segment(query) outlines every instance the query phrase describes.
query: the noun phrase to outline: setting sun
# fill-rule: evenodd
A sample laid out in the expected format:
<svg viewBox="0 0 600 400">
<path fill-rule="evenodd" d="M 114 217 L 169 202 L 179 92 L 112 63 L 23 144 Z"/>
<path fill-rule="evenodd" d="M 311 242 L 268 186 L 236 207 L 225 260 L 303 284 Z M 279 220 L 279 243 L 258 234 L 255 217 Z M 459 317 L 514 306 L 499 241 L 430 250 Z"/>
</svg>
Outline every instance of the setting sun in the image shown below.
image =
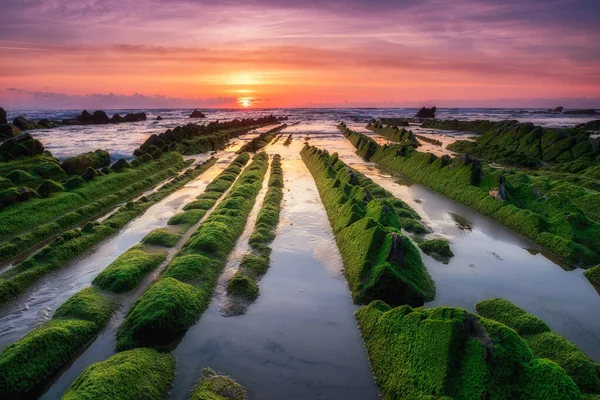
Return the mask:
<svg viewBox="0 0 600 400">
<path fill-rule="evenodd" d="M 241 106 L 245 108 L 249 107 L 251 104 L 251 100 L 253 99 L 247 98 L 239 98 L 238 101 Z"/>
</svg>

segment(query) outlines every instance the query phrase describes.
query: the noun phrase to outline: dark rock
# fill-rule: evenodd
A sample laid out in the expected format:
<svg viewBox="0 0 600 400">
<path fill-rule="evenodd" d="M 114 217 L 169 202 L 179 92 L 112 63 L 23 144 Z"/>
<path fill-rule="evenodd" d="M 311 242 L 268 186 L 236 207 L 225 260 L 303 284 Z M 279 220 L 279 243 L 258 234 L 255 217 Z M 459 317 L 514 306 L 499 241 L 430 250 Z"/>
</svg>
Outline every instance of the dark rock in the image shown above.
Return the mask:
<svg viewBox="0 0 600 400">
<path fill-rule="evenodd" d="M 0 108 L 0 124 L 6 124 L 8 123 L 7 119 L 7 115 L 6 111 L 2 108 Z"/>
<path fill-rule="evenodd" d="M 581 129 L 595 131 L 600 131 L 600 120 L 593 120 L 585 123 L 579 124 L 576 127 Z"/>
<path fill-rule="evenodd" d="M 48 179 L 45 179 L 39 186 L 36 190 L 39 196 L 44 197 L 49 197 L 50 194 L 53 193 L 64 191 L 64 188 L 58 183 L 52 180 Z"/>
<path fill-rule="evenodd" d="M 13 124 L 17 127 L 22 130 L 26 130 L 39 129 L 43 127 L 39 125 L 33 121 L 31 121 L 22 116 L 18 116 L 13 120 Z"/>
<path fill-rule="evenodd" d="M 578 110 L 572 110 L 564 111 L 563 114 L 570 115 L 596 115 L 600 114 L 594 109 L 582 109 Z"/>
<path fill-rule="evenodd" d="M 123 122 L 134 122 L 145 121 L 147 118 L 146 114 L 143 112 L 139 113 L 130 113 L 126 114 L 123 118 Z"/>
<path fill-rule="evenodd" d="M 0 159 L 7 161 L 23 157 L 39 155 L 43 154 L 44 150 L 43 144 L 38 140 L 34 139 L 29 133 L 23 133 L 19 135 L 3 142 L 0 146 Z"/>
<path fill-rule="evenodd" d="M 423 107 L 417 112 L 416 117 L 419 118 L 435 118 L 435 114 L 438 108 L 434 107 L 430 108 Z"/>
<path fill-rule="evenodd" d="M 76 175 L 67 179 L 64 185 L 67 190 L 70 190 L 75 188 L 81 184 L 85 182 L 84 181 L 79 175 Z"/>
<path fill-rule="evenodd" d="M 206 115 L 201 112 L 197 110 L 194 110 L 190 116 L 189 118 L 206 118 Z"/>
<path fill-rule="evenodd" d="M 97 175 L 97 173 L 95 169 L 91 167 L 88 167 L 86 171 L 81 175 L 81 177 L 84 181 L 88 181 L 94 179 Z"/>
<path fill-rule="evenodd" d="M 157 116 L 156 120 L 159 121 L 164 119 L 160 116 Z"/>
<path fill-rule="evenodd" d="M 0 192 L 0 208 L 9 206 L 16 203 L 26 201 L 34 196 L 34 192 L 30 189 L 26 187 L 13 187 Z"/>
<path fill-rule="evenodd" d="M 558 106 L 560 107 L 557 107 L 553 109 L 549 109 L 548 112 L 561 113 L 563 111 L 563 107 L 562 106 Z"/>
<path fill-rule="evenodd" d="M 103 150 L 97 150 L 94 152 L 89 152 L 81 154 L 77 156 L 71 157 L 63 161 L 61 168 L 65 170 L 70 175 L 82 175 L 91 167 L 92 169 L 106 167 L 110 165 L 110 157 L 109 153 Z"/>
<path fill-rule="evenodd" d="M 392 238 L 392 242 L 387 258 L 387 262 L 394 263 L 399 266 L 403 266 L 404 257 L 406 250 L 406 242 L 407 238 L 395 232 L 391 234 Z"/>
<path fill-rule="evenodd" d="M 106 124 L 110 123 L 110 119 L 109 118 L 105 112 L 101 110 L 98 110 L 93 113 L 92 118 L 92 124 Z"/>
<path fill-rule="evenodd" d="M 117 172 L 125 168 L 130 168 L 130 164 L 123 158 L 122 158 L 118 160 L 111 166 L 111 170 Z"/>
<path fill-rule="evenodd" d="M 146 151 L 139 148 L 135 149 L 133 154 L 134 154 L 135 157 L 140 157 L 147 153 L 146 152 Z"/>
<path fill-rule="evenodd" d="M 464 166 L 468 165 L 474 162 L 474 159 L 467 153 L 462 153 L 464 154 L 460 154 L 457 158 Z"/>
<path fill-rule="evenodd" d="M 110 123 L 119 123 L 123 122 L 123 118 L 118 114 L 114 114 L 110 121 L 112 122 Z"/>
<path fill-rule="evenodd" d="M 100 170 L 100 171 L 103 175 L 107 175 L 113 172 L 113 170 L 112 169 L 108 167 L 105 167 Z"/>
<path fill-rule="evenodd" d="M 55 124 L 51 121 L 48 119 L 45 118 L 38 121 L 37 124 L 43 127 L 48 129 L 50 128 L 54 128 L 55 126 Z"/>
<path fill-rule="evenodd" d="M 500 174 L 498 176 L 498 192 L 501 199 L 505 201 L 507 200 L 505 185 L 505 179 L 504 175 Z"/>
<path fill-rule="evenodd" d="M 21 134 L 21 130 L 19 128 L 12 124 L 0 124 L 0 139 L 12 138 Z"/>
</svg>

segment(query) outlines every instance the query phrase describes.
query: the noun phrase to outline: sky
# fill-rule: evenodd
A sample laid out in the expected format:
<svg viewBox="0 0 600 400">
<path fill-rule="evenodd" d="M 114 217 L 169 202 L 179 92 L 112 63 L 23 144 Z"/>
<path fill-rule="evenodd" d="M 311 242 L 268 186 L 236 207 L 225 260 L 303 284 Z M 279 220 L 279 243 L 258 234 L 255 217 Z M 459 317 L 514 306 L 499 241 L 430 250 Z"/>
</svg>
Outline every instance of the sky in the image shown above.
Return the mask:
<svg viewBox="0 0 600 400">
<path fill-rule="evenodd" d="M 78 0 L 0 0 L 0 108 L 133 108 L 196 107 L 418 107 L 422 105 L 444 107 L 468 106 L 497 107 L 600 107 L 600 0 L 305 0 L 297 3 L 287 0 Z"/>
</svg>

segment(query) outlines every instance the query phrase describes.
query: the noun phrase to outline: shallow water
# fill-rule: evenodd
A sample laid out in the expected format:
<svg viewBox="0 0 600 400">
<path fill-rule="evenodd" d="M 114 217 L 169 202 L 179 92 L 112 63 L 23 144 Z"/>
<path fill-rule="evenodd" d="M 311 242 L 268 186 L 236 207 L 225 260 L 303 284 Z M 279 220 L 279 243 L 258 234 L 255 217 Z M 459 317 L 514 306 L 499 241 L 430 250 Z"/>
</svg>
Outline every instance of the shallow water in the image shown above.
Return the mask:
<svg viewBox="0 0 600 400">
<path fill-rule="evenodd" d="M 149 135 L 162 133 L 167 129 L 192 122 L 204 123 L 216 120 L 228 120 L 236 118 L 254 118 L 271 114 L 290 117 L 289 123 L 301 121 L 331 125 L 343 120 L 348 123 L 356 121 L 363 126 L 371 119 L 383 117 L 414 117 L 417 109 L 403 108 L 396 109 L 376 108 L 352 109 L 334 108 L 336 109 L 201 109 L 207 115 L 207 119 L 189 119 L 192 109 L 107 110 L 107 115 L 112 116 L 115 112 L 123 115 L 128 112 L 147 112 L 147 121 L 112 125 L 64 126 L 56 128 L 30 131 L 33 136 L 41 140 L 45 146 L 55 156 L 61 159 L 101 148 L 109 151 L 113 159 L 133 157 L 133 152 Z M 483 119 L 494 120 L 515 119 L 523 122 L 527 121 L 544 126 L 572 126 L 598 118 L 598 116 L 578 116 L 555 114 L 537 114 L 538 109 L 508 109 L 465 108 L 461 109 L 438 109 L 437 118 L 455 118 L 461 120 Z M 72 118 L 80 114 L 82 110 L 7 110 L 9 121 L 20 114 L 35 121 L 44 118 L 55 119 Z M 159 114 L 164 120 L 155 121 Z M 412 127 L 416 134 L 418 129 Z"/>
<path fill-rule="evenodd" d="M 423 259 L 437 286 L 437 297 L 425 307 L 447 305 L 473 310 L 476 302 L 493 297 L 501 297 L 511 301 L 546 321 L 551 328 L 576 344 L 594 360 L 600 361 L 600 295 L 583 274 L 583 269 L 565 269 L 549 256 L 545 256 L 539 246 L 490 219 L 421 185 L 388 171 L 383 171 L 372 163 L 366 162 L 354 153 L 355 149 L 347 140 L 322 139 L 318 136 L 310 140 L 311 144 L 339 153 L 342 160 L 363 173 L 407 203 L 421 215 L 425 223 L 434 230 L 433 236 L 440 236 L 449 240 L 455 255 L 447 266 L 422 253 Z"/>
<path fill-rule="evenodd" d="M 357 307 L 353 305 L 343 276 L 341 260 L 314 182 L 299 156 L 302 143 L 297 137 L 291 146 L 286 148 L 280 142 L 268 149 L 270 154 L 282 154 L 285 184 L 283 205 L 276 239 L 272 245 L 273 250 L 271 267 L 260 282 L 260 295 L 243 316 L 225 317 L 220 312 L 219 294 L 213 301 L 199 322 L 191 328 L 173 353 L 178 358 L 178 371 L 170 399 L 185 399 L 204 367 L 208 367 L 232 376 L 248 390 L 250 398 L 271 399 L 374 399 L 379 398 L 353 314 Z M 242 238 L 238 246 L 242 249 L 246 247 Z"/>
<path fill-rule="evenodd" d="M 172 194 L 151 207 L 140 217 L 131 222 L 116 235 L 103 242 L 78 259 L 61 269 L 50 274 L 42 279 L 8 304 L 0 307 L 0 350 L 24 336 L 33 329 L 51 318 L 55 310 L 73 294 L 90 285 L 94 277 L 131 246 L 138 243 L 147 233 L 157 228 L 165 226 L 168 220 L 201 192 L 207 184 L 229 164 L 231 155 L 225 154 L 216 164 L 195 180 L 189 183 L 183 188 Z"/>
<path fill-rule="evenodd" d="M 367 119 L 374 115 L 393 116 L 391 110 L 363 110 L 298 110 L 289 121 L 303 120 L 300 124 L 287 127 L 282 133 L 295 135 L 291 146 L 283 146 L 283 140 L 265 149 L 271 155 L 282 154 L 285 181 L 284 200 L 277 238 L 273 243 L 272 266 L 259 283 L 261 294 L 244 316 L 224 317 L 221 312 L 222 290 L 218 290 L 209 308 L 197 324 L 189 330 L 173 352 L 178 357 L 178 371 L 170 399 L 185 399 L 202 369 L 208 367 L 231 376 L 247 388 L 251 397 L 260 399 L 377 398 L 377 392 L 353 314 L 357 307 L 352 304 L 342 271 L 342 263 L 314 182 L 298 154 L 307 136 L 309 143 L 339 154 L 341 159 L 368 176 L 414 208 L 433 231 L 432 235 L 449 239 L 455 257 L 446 265 L 423 254 L 423 259 L 437 286 L 437 297 L 425 307 L 444 305 L 461 307 L 472 310 L 475 302 L 492 297 L 504 297 L 546 321 L 552 329 L 571 340 L 596 361 L 600 361 L 600 311 L 598 293 L 579 270 L 565 269 L 541 252 L 538 246 L 497 223 L 410 180 L 383 170 L 357 156 L 353 147 L 335 127 L 339 119 L 363 133 Z M 220 161 L 196 181 L 157 204 L 115 236 L 72 265 L 43 280 L 13 304 L 0 310 L 0 349 L 13 342 L 50 317 L 55 309 L 71 295 L 90 283 L 96 275 L 119 255 L 150 231 L 161 226 L 226 166 L 236 150 L 257 134 L 252 133 L 235 138 L 225 151 L 219 153 Z M 124 312 L 117 314 L 99 337 L 43 398 L 58 398 L 82 369 L 113 354 L 114 336 Z M 247 229 L 229 261 L 226 274 L 231 274 L 247 247 L 247 239 L 251 230 Z M 115 139 L 124 153 L 138 146 L 133 140 L 123 144 Z M 493 119 L 493 115 L 510 118 L 510 114 L 485 114 L 480 110 L 479 118 Z M 125 300 L 124 311 L 141 292 L 134 292 Z M 572 117 L 560 120 L 564 125 L 582 122 Z M 89 132 L 101 137 L 104 133 L 95 127 Z M 540 122 L 555 122 L 558 117 L 551 116 Z M 186 112 L 178 111 L 179 122 L 185 119 Z M 451 132 L 443 132 L 451 141 L 456 136 Z M 370 132 L 379 142 L 386 139 Z M 350 123 L 352 117 L 366 120 Z M 277 111 L 291 116 L 292 110 Z"/>
</svg>

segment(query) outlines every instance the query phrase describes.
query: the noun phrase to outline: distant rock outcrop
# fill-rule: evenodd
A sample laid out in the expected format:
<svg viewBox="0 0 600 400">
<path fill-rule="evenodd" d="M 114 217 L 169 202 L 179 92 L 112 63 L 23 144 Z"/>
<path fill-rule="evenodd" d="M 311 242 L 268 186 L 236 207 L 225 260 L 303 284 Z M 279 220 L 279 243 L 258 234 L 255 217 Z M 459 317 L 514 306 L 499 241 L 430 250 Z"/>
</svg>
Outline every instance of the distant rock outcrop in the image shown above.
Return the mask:
<svg viewBox="0 0 600 400">
<path fill-rule="evenodd" d="M 65 119 L 61 122 L 66 125 L 95 125 L 128 122 L 137 122 L 146 120 L 146 115 L 144 112 L 138 113 L 129 113 L 122 117 L 119 114 L 115 114 L 111 119 L 103 110 L 98 110 L 91 114 L 85 109 L 80 115 L 72 119 Z"/>
<path fill-rule="evenodd" d="M 7 119 L 7 115 L 6 111 L 2 108 L 0 108 L 0 124 L 6 124 L 8 123 Z"/>
<path fill-rule="evenodd" d="M 42 126 L 33 121 L 31 121 L 22 116 L 18 116 L 13 120 L 13 124 L 17 127 L 22 130 L 28 130 L 44 128 Z"/>
<path fill-rule="evenodd" d="M 164 119 L 160 116 L 157 116 L 156 120 L 159 121 Z"/>
<path fill-rule="evenodd" d="M 189 118 L 206 118 L 206 115 L 201 112 L 198 110 L 194 110 L 190 116 Z"/>
<path fill-rule="evenodd" d="M 438 108 L 434 107 L 430 108 L 423 107 L 417 112 L 416 117 L 419 118 L 435 118 L 435 114 Z"/>
<path fill-rule="evenodd" d="M 600 131 L 600 120 L 593 120 L 585 123 L 579 124 L 576 127 L 581 129 L 595 131 Z"/>
<path fill-rule="evenodd" d="M 572 115 L 596 115 L 600 114 L 594 109 L 582 109 L 578 110 L 572 110 L 564 111 L 563 114 Z"/>
<path fill-rule="evenodd" d="M 557 107 L 553 109 L 549 109 L 548 112 L 559 113 L 561 113 L 563 111 L 563 107 L 562 106 L 558 106 L 560 107 Z"/>
<path fill-rule="evenodd" d="M 49 128 L 53 128 L 56 126 L 53 122 L 48 119 L 44 118 L 44 119 L 39 120 L 37 124 L 43 127 L 49 129 Z"/>
</svg>

